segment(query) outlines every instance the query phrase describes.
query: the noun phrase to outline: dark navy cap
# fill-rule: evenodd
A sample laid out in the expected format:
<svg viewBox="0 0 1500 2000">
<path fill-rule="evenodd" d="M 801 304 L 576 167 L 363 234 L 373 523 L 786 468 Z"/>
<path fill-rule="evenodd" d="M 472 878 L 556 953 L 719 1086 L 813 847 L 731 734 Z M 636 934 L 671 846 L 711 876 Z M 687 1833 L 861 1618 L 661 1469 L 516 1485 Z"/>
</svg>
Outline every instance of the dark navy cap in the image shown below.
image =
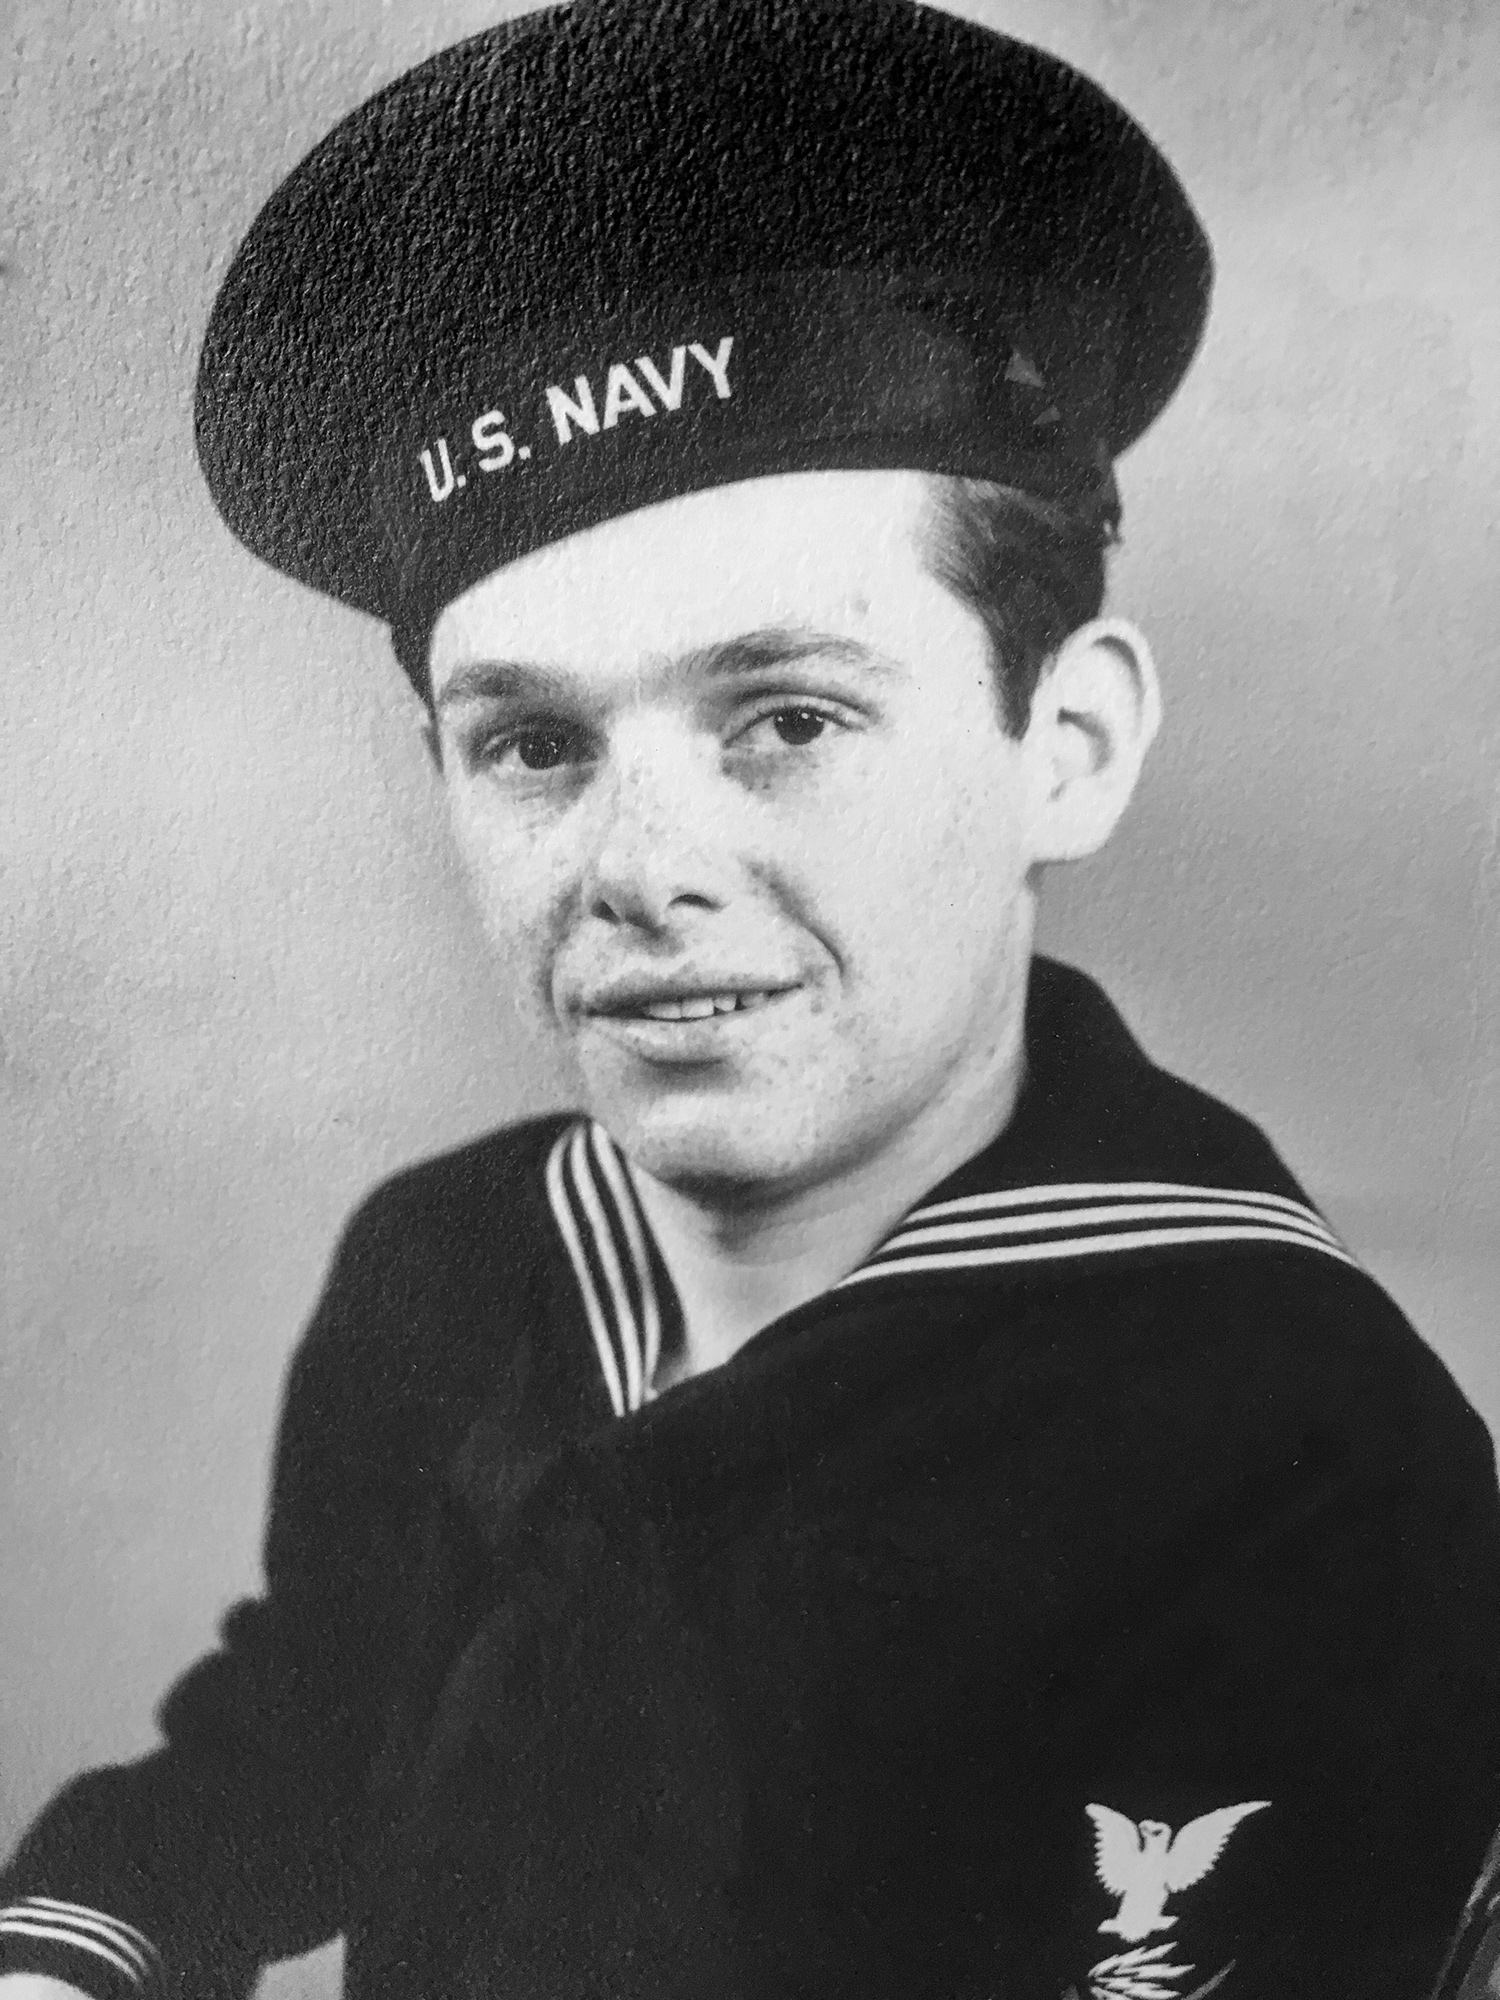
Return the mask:
<svg viewBox="0 0 1500 2000">
<path fill-rule="evenodd" d="M 291 577 L 407 628 L 505 562 L 606 518 L 677 494 L 751 476 L 823 468 L 907 468 L 993 479 L 1053 500 L 1088 496 L 1169 399 L 1201 338 L 1212 274 L 1208 242 L 1174 174 L 1143 131 L 1098 88 L 1053 56 L 910 0 L 584 0 L 495 27 L 424 62 L 349 116 L 295 169 L 258 216 L 222 283 L 200 359 L 196 413 L 199 460 L 218 509 L 245 546 Z"/>
</svg>

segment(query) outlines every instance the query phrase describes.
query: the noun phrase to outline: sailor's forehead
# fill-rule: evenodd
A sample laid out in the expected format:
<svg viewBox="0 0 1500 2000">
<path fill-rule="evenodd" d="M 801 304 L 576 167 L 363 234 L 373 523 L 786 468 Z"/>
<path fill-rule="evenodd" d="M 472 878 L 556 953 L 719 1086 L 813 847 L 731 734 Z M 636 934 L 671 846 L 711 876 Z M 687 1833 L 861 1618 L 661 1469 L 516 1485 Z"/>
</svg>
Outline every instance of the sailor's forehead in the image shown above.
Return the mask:
<svg viewBox="0 0 1500 2000">
<path fill-rule="evenodd" d="M 446 607 L 433 630 L 432 657 L 435 690 L 456 665 L 481 658 L 573 666 L 705 657 L 730 641 L 762 638 L 769 658 L 775 637 L 820 633 L 873 646 L 914 643 L 916 633 L 933 622 L 938 586 L 925 561 L 931 514 L 930 483 L 924 475 L 902 472 L 797 474 L 747 481 L 684 496 L 611 520 L 495 570 Z"/>
</svg>

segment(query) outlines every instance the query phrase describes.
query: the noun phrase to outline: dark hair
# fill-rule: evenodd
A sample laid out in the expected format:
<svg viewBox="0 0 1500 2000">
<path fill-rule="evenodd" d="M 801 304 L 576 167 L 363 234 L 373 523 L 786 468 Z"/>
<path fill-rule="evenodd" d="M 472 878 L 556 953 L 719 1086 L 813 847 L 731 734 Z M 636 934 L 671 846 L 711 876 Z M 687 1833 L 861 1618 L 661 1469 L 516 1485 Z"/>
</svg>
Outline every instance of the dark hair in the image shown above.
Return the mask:
<svg viewBox="0 0 1500 2000">
<path fill-rule="evenodd" d="M 989 637 L 1004 725 L 1013 736 L 1025 732 L 1035 691 L 1045 665 L 1069 633 L 1099 614 L 1105 595 L 1107 551 L 1118 541 L 1122 507 L 1112 475 L 1085 499 L 1066 502 L 1042 500 L 1016 488 L 969 478 L 935 475 L 926 559 L 933 574 L 979 617 Z"/>
<path fill-rule="evenodd" d="M 1004 726 L 1013 736 L 1025 733 L 1032 700 L 1043 666 L 1070 632 L 1099 614 L 1104 598 L 1107 552 L 1118 541 L 1121 507 L 1112 475 L 1082 501 L 1048 501 L 995 482 L 945 475 L 932 476 L 933 513 L 927 527 L 927 560 L 932 573 L 979 617 L 989 636 Z M 397 659 L 430 707 L 428 650 L 435 613 L 425 610 L 393 625 L 392 640 Z"/>
</svg>

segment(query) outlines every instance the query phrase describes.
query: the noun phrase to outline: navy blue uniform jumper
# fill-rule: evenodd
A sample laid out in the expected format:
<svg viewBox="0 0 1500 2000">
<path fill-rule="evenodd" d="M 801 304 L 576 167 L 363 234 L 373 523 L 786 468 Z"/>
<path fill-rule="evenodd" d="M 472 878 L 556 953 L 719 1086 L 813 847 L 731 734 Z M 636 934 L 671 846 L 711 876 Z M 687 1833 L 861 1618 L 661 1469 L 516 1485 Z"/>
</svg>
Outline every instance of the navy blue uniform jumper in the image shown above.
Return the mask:
<svg viewBox="0 0 1500 2000">
<path fill-rule="evenodd" d="M 728 1366 L 651 1397 L 651 1366 L 679 1334 L 671 1286 L 613 1143 L 588 1121 L 554 1118 L 496 1134 L 392 1180 L 354 1216 L 290 1375 L 269 1520 L 265 1595 L 230 1612 L 220 1646 L 170 1693 L 155 1754 L 72 1784 L 32 1828 L 5 1882 L 4 1964 L 53 1971 L 99 1994 L 241 1995 L 264 1963 L 347 1933 L 349 1990 L 361 2000 L 845 1997 L 873 2000 L 1415 1999 L 1432 1976 L 1500 1808 L 1500 1517 L 1489 1436 L 1432 1354 L 1332 1234 L 1255 1127 L 1149 1063 L 1089 980 L 1038 960 L 1028 1005 L 1028 1078 L 1009 1129 L 921 1204 L 849 1279 L 760 1333 Z"/>
</svg>

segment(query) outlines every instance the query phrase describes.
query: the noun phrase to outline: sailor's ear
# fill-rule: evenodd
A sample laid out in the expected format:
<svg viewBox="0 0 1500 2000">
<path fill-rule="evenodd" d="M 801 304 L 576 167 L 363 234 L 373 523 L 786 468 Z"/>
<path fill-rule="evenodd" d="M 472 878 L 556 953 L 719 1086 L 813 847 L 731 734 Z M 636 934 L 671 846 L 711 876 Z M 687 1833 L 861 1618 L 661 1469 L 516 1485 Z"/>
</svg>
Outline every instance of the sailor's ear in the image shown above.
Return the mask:
<svg viewBox="0 0 1500 2000">
<path fill-rule="evenodd" d="M 1022 747 L 1027 773 L 1031 860 L 1036 864 L 1077 859 L 1096 852 L 1109 838 L 1129 802 L 1161 717 L 1160 691 L 1154 662 L 1144 636 L 1128 621 L 1110 618 L 1092 621 L 1071 633 L 1048 663 L 1035 690 Z"/>
</svg>

